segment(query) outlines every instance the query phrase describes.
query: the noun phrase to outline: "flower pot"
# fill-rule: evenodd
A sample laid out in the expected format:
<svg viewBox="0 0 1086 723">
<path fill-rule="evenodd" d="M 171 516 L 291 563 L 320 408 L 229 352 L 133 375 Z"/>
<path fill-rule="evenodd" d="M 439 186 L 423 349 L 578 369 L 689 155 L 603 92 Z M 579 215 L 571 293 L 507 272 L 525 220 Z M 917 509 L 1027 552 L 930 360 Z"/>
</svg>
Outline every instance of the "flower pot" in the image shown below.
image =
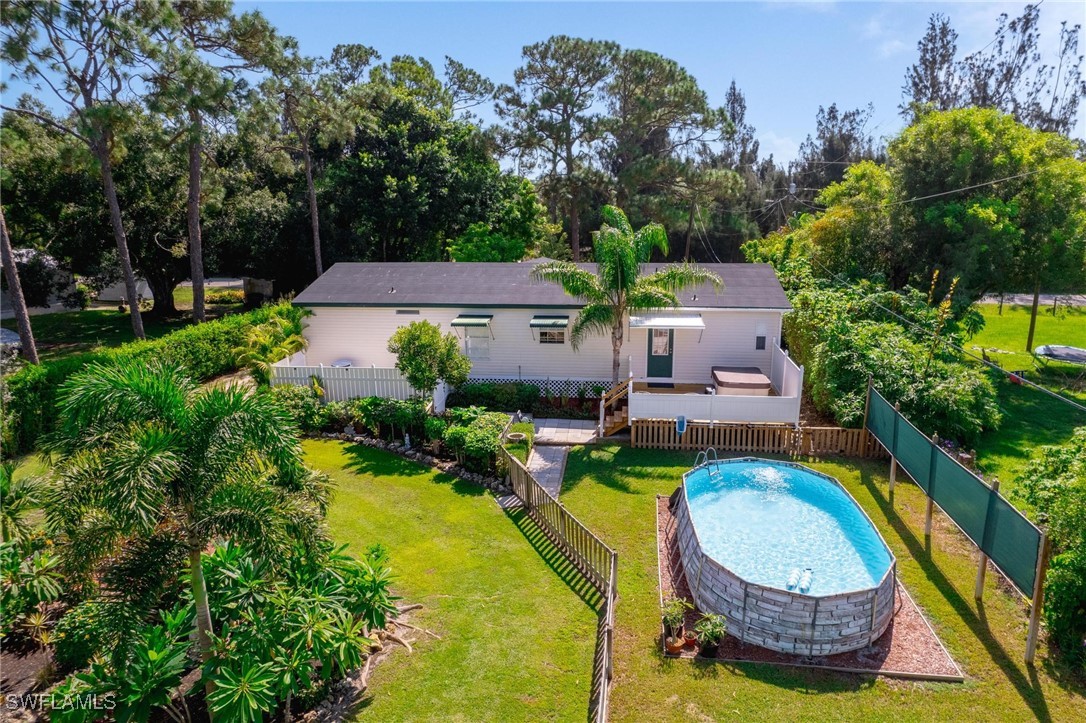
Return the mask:
<svg viewBox="0 0 1086 723">
<path fill-rule="evenodd" d="M 715 643 L 706 643 L 701 646 L 698 653 L 699 657 L 714 659 L 717 657 L 719 649 L 719 642 Z"/>
<path fill-rule="evenodd" d="M 668 654 L 677 655 L 683 650 L 685 643 L 684 638 L 680 637 L 669 637 L 665 639 L 665 647 Z"/>
<path fill-rule="evenodd" d="M 689 649 L 693 649 L 697 642 L 697 636 L 695 632 L 691 631 L 686 631 L 684 635 L 684 639 L 685 647 Z"/>
</svg>

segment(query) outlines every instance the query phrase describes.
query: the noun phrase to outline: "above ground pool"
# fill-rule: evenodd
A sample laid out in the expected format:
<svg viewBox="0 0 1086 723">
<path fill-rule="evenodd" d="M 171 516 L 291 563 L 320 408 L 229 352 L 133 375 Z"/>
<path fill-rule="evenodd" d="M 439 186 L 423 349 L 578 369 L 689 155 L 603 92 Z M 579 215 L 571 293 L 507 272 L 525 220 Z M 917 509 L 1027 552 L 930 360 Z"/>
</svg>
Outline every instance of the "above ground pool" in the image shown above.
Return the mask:
<svg viewBox="0 0 1086 723">
<path fill-rule="evenodd" d="M 700 610 L 725 614 L 730 633 L 743 640 L 785 652 L 822 656 L 866 646 L 884 632 L 894 614 L 895 560 L 873 524 L 844 488 L 834 479 L 793 463 L 747 458 L 706 462 L 688 472 L 673 505 L 680 553 L 689 585 Z"/>
</svg>

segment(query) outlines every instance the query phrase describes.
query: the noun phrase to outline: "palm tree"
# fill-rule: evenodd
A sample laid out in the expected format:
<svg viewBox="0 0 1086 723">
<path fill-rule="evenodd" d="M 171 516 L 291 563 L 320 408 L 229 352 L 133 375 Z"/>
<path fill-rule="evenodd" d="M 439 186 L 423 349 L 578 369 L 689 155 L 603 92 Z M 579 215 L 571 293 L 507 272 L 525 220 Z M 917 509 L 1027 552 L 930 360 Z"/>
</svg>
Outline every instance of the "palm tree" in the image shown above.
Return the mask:
<svg viewBox="0 0 1086 723">
<path fill-rule="evenodd" d="M 37 478 L 24 476 L 16 481 L 15 476 L 18 464 L 11 460 L 0 462 L 0 539 L 4 542 L 17 542 L 27 537 L 33 529 L 27 518 L 27 514 L 38 504 L 41 486 Z"/>
<path fill-rule="evenodd" d="M 53 456 L 56 483 L 47 495 L 46 524 L 64 541 L 65 563 L 73 569 L 87 569 L 157 532 L 172 531 L 188 555 L 188 582 L 196 608 L 196 635 L 203 661 L 210 659 L 212 623 L 200 556 L 217 537 L 251 545 L 260 554 L 271 555 L 287 548 L 295 540 L 312 542 L 318 538 L 329 491 L 325 480 L 305 468 L 294 422 L 270 395 L 233 389 L 201 388 L 180 369 L 157 364 L 132 363 L 114 366 L 94 364 L 65 382 L 60 391 L 58 428 L 46 439 L 45 450 Z"/>
<path fill-rule="evenodd" d="M 266 386 L 271 383 L 272 368 L 275 363 L 307 348 L 308 342 L 298 331 L 299 323 L 286 318 L 274 316 L 265 323 L 253 326 L 247 333 L 243 344 L 233 349 L 238 366 L 248 368 L 251 376 L 258 385 Z"/>
<path fill-rule="evenodd" d="M 677 291 L 710 282 L 718 289 L 722 288 L 722 280 L 714 273 L 691 264 L 673 264 L 647 275 L 642 275 L 641 265 L 649 262 L 654 248 L 666 255 L 669 249 L 665 230 L 660 224 L 648 224 L 635 232 L 621 209 L 609 205 L 602 208 L 603 226 L 594 234 L 593 243 L 597 269 L 595 273 L 572 262 L 558 261 L 541 264 L 533 270 L 533 277 L 558 283 L 570 295 L 586 302 L 570 329 L 570 341 L 575 351 L 590 333 L 610 333 L 613 351 L 612 382 L 618 383 L 625 317 L 629 312 L 680 306 Z"/>
</svg>

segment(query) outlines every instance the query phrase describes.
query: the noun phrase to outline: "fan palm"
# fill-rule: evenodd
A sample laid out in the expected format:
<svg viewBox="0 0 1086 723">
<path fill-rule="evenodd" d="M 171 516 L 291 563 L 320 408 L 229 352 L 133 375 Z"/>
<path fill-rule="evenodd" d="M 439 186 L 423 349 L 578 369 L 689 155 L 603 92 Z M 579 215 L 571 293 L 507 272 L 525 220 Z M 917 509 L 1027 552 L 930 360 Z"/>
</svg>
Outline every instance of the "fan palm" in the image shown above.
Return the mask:
<svg viewBox="0 0 1086 723">
<path fill-rule="evenodd" d="M 46 439 L 45 450 L 52 455 L 57 481 L 49 492 L 46 507 L 47 523 L 64 542 L 66 565 L 86 571 L 118 552 L 136 548 L 130 543 L 164 531 L 172 531 L 188 553 L 188 583 L 196 608 L 196 637 L 204 661 L 210 659 L 212 623 L 200 556 L 216 537 L 247 543 L 267 557 L 289 547 L 293 540 L 315 541 L 328 498 L 325 481 L 304 467 L 294 421 L 269 395 L 233 389 L 203 389 L 177 367 L 134 363 L 114 366 L 92 365 L 66 382 L 60 390 L 58 428 Z"/>
<path fill-rule="evenodd" d="M 643 274 L 641 266 L 649 261 L 654 248 L 666 255 L 669 249 L 666 232 L 660 224 L 648 224 L 635 232 L 621 209 L 609 205 L 602 209 L 603 225 L 594 235 L 593 244 L 597 269 L 595 273 L 572 262 L 558 261 L 540 264 L 533 272 L 533 277 L 558 283 L 568 294 L 586 302 L 570 329 L 570 341 L 575 351 L 589 334 L 610 332 L 613 352 L 612 383 L 618 383 L 625 317 L 631 312 L 680 306 L 676 292 L 708 282 L 722 289 L 722 279 L 710 271 L 688 263 L 670 265 L 650 274 Z"/>
</svg>

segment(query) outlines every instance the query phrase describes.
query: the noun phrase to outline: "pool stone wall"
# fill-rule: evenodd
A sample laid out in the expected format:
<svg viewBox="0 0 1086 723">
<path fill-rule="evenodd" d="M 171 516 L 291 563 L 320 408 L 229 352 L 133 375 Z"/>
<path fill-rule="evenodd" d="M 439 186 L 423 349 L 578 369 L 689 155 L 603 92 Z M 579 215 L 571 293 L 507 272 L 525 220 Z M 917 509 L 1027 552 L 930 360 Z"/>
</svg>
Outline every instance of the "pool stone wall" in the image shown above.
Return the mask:
<svg viewBox="0 0 1086 723">
<path fill-rule="evenodd" d="M 703 552 L 689 513 L 685 490 L 675 496 L 674 514 L 680 555 L 689 587 L 699 610 L 725 615 L 728 633 L 742 641 L 785 653 L 820 656 L 851 651 L 867 646 L 883 634 L 892 620 L 895 604 L 896 560 L 877 587 L 861 591 L 816 597 L 747 582 Z"/>
</svg>

